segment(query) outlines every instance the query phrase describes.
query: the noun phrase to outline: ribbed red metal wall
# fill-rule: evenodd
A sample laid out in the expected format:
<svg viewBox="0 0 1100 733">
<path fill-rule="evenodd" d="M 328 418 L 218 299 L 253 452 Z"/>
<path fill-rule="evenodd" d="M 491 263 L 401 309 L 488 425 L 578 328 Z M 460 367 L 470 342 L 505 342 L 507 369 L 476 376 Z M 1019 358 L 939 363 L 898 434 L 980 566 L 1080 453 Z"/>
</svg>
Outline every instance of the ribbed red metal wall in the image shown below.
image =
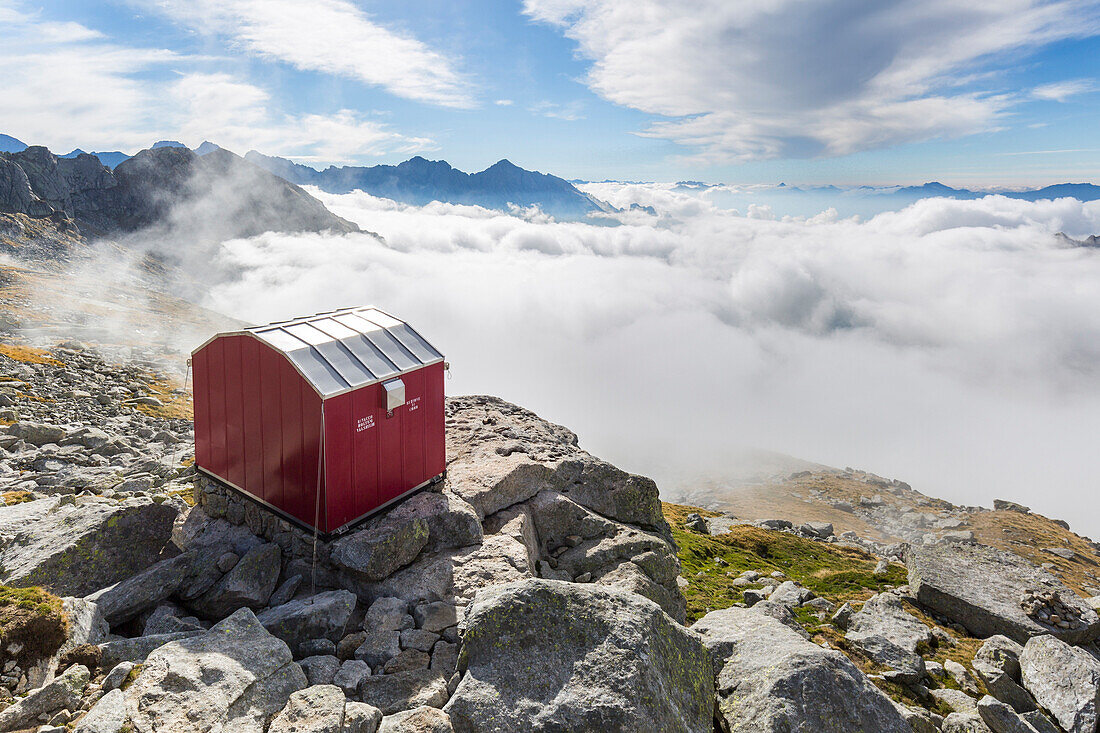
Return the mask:
<svg viewBox="0 0 1100 733">
<path fill-rule="evenodd" d="M 406 402 L 387 417 L 383 386 L 377 382 L 323 400 L 282 354 L 250 335 L 234 334 L 217 337 L 192 355 L 196 459 L 200 469 L 270 505 L 306 526 L 313 527 L 318 491 L 318 469 L 323 411 L 325 463 L 321 491 L 319 531 L 329 533 L 381 507 L 442 473 L 445 467 L 443 365 L 440 361 L 401 375 L 405 384 Z"/>
<path fill-rule="evenodd" d="M 374 508 L 382 506 L 442 472 L 445 466 L 444 405 L 444 372 L 442 363 L 436 363 L 402 375 L 405 386 L 405 404 L 395 410 L 392 417 L 387 417 L 384 390 L 378 383 L 331 398 L 325 402 L 325 441 L 328 524 L 331 528 L 342 526 Z"/>
</svg>

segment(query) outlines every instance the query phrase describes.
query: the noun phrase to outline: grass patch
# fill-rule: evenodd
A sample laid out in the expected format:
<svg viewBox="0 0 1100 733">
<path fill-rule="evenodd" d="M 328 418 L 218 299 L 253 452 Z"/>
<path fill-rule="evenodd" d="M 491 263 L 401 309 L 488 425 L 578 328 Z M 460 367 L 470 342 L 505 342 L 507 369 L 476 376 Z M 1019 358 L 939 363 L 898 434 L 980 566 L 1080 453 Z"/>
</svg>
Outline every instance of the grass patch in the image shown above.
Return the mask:
<svg viewBox="0 0 1100 733">
<path fill-rule="evenodd" d="M 67 636 L 68 622 L 61 599 L 39 587 L 19 588 L 0 585 L 0 650 L 7 650 L 12 643 L 23 647 L 14 657 L 20 666 L 54 654 Z M 0 659 L 5 660 L 10 658 L 5 651 L 0 651 Z"/>
<path fill-rule="evenodd" d="M 746 525 L 735 525 L 728 534 L 713 536 L 691 530 L 684 525 L 687 516 L 693 512 L 705 516 L 718 516 L 715 512 L 665 503 L 662 508 L 678 547 L 683 576 L 689 584 L 682 590 L 687 602 L 689 624 L 712 610 L 728 607 L 742 600 L 745 588 L 734 586 L 733 581 L 745 570 L 754 570 L 766 577 L 775 570 L 835 603 L 852 602 L 857 607 L 874 594 L 907 583 L 907 571 L 901 564 L 891 564 L 884 575 L 876 576 L 873 571 L 879 559 L 859 549 L 814 541 L 792 534 Z M 844 638 L 844 632 L 818 616 L 818 610 L 803 605 L 792 610 L 798 623 L 810 633 L 814 643 L 827 642 L 829 646 L 842 652 L 867 675 L 881 675 L 889 670 L 870 659 L 855 645 Z M 946 627 L 955 644 L 944 643 L 919 651 L 925 659 L 942 663 L 951 658 L 966 667 L 983 693 L 984 687 L 969 665 L 983 641 Z M 873 677 L 873 683 L 895 701 L 943 715 L 951 711 L 934 699 L 920 699 L 908 686 Z M 906 610 L 930 627 L 939 626 L 925 611 L 906 601 Z M 932 685 L 959 688 L 949 675 Z M 776 581 L 763 577 L 752 588 Z"/>
<path fill-rule="evenodd" d="M 142 671 L 143 665 L 139 663 L 134 665 L 133 667 L 121 684 L 119 689 L 125 690 L 132 685 Z"/>
<path fill-rule="evenodd" d="M 157 398 L 162 404 L 154 405 L 134 404 L 133 408 L 149 416 L 166 419 L 193 419 L 193 405 L 190 393 L 175 393 L 175 387 L 165 380 L 159 377 L 154 377 L 145 384 L 149 396 Z"/>
<path fill-rule="evenodd" d="M 3 492 L 0 496 L 3 500 L 4 504 L 8 506 L 32 501 L 36 498 L 33 493 L 29 491 L 11 491 L 7 492 Z"/>
<path fill-rule="evenodd" d="M 165 493 L 168 496 L 177 496 L 189 506 L 193 507 L 196 505 L 194 497 L 194 490 L 191 488 L 182 488 L 184 489 L 173 490 Z"/>
<path fill-rule="evenodd" d="M 47 351 L 39 348 L 21 345 L 9 344 L 0 344 L 0 354 L 16 361 L 35 364 L 47 364 L 57 366 L 62 366 L 61 362 L 49 356 Z"/>
<path fill-rule="evenodd" d="M 744 588 L 732 584 L 742 571 L 754 570 L 765 576 L 776 570 L 836 604 L 851 600 L 861 601 L 887 588 L 904 584 L 907 579 L 905 568 L 893 564 L 885 575 L 877 576 L 872 573 L 879 559 L 861 550 L 819 542 L 790 534 L 747 525 L 735 525 L 728 534 L 713 536 L 687 529 L 682 522 L 692 511 L 705 516 L 715 516 L 714 512 L 665 503 L 662 508 L 678 547 L 683 576 L 689 584 L 683 591 L 687 601 L 689 622 L 696 620 L 709 611 L 728 607 L 742 600 Z"/>
</svg>

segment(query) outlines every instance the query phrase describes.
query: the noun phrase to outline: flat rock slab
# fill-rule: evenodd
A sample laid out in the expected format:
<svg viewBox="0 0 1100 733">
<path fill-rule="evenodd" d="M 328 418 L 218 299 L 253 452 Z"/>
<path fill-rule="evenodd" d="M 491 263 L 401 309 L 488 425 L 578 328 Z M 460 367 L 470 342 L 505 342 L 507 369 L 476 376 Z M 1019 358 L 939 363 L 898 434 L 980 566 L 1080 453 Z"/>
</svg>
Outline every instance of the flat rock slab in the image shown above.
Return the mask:
<svg viewBox="0 0 1100 733">
<path fill-rule="evenodd" d="M 410 602 L 433 601 L 444 601 L 463 605 L 472 599 L 477 591 L 487 586 L 506 583 L 534 576 L 534 559 L 537 555 L 537 540 L 529 513 L 521 510 L 494 531 L 485 533 L 482 544 L 423 555 L 413 564 L 398 571 L 382 582 L 357 587 L 352 585 L 360 596 L 375 597 L 397 597 Z"/>
<path fill-rule="evenodd" d="M 423 670 L 411 670 L 366 677 L 360 683 L 359 693 L 362 701 L 379 709 L 385 715 L 389 715 L 413 708 L 424 706 L 441 708 L 447 700 L 447 680 L 439 671 Z"/>
<path fill-rule="evenodd" d="M 141 663 L 154 650 L 168 643 L 200 635 L 202 631 L 184 631 L 171 633 L 119 639 L 99 644 L 101 655 L 100 664 L 105 668 L 111 668 L 122 662 Z"/>
<path fill-rule="evenodd" d="M 345 709 L 345 697 L 343 691 L 333 685 L 316 685 L 292 693 L 285 707 L 272 721 L 267 733 L 342 733 Z"/>
<path fill-rule="evenodd" d="M 310 640 L 324 638 L 336 642 L 348 632 L 348 624 L 357 603 L 356 596 L 345 590 L 335 590 L 288 602 L 280 606 L 269 608 L 259 614 L 258 620 L 269 632 L 290 645 L 296 651 L 299 645 Z"/>
<path fill-rule="evenodd" d="M 921 644 L 928 645 L 932 643 L 932 634 L 930 628 L 907 610 L 901 598 L 894 593 L 880 593 L 867 601 L 861 610 L 850 618 L 846 638 L 854 642 L 870 636 L 882 636 L 894 644 L 911 653 L 917 652 Z"/>
<path fill-rule="evenodd" d="M 57 594 L 82 597 L 131 576 L 156 562 L 170 541 L 177 509 L 169 503 L 157 504 L 144 496 L 119 502 L 101 501 L 63 505 L 47 500 L 29 502 L 27 509 L 0 508 L 0 582 L 19 587 L 42 585 Z"/>
<path fill-rule="evenodd" d="M 622 522 L 650 527 L 660 526 L 664 522 L 656 485 L 651 479 L 627 473 L 591 455 L 579 447 L 576 435 L 567 429 L 544 420 L 532 412 L 490 395 L 450 398 L 447 403 L 447 489 L 473 506 L 481 519 L 527 499 L 546 489 L 561 491 L 578 503 L 598 513 Z"/>
<path fill-rule="evenodd" d="M 113 585 L 101 589 L 90 595 L 87 600 L 95 602 L 108 623 L 117 625 L 129 620 L 153 608 L 177 592 L 194 573 L 195 556 L 188 552 L 156 563 L 144 570 Z"/>
<path fill-rule="evenodd" d="M 967 628 L 975 636 L 983 638 L 1000 634 L 1023 644 L 1031 637 L 1050 634 L 1073 644 L 1084 643 L 1100 637 L 1100 617 L 1079 597 L 1052 574 L 1013 554 L 983 545 L 955 543 L 941 543 L 933 545 L 911 546 L 905 556 L 911 590 L 920 605 L 945 616 Z M 1080 612 L 1082 623 L 1081 628 L 1065 630 L 1040 623 L 1027 615 L 1021 605 L 1022 595 L 1029 590 L 1049 590 L 1057 593 L 1062 601 Z"/>
<path fill-rule="evenodd" d="M 11 731 L 33 727 L 42 715 L 50 715 L 62 709 L 72 709 L 79 705 L 82 693 L 90 678 L 89 670 L 82 665 L 74 665 L 49 684 L 31 691 L 25 697 L 14 702 L 11 706 L 0 712 L 0 730 Z"/>
<path fill-rule="evenodd" d="M 705 521 L 708 533 L 712 535 L 720 535 L 729 533 L 733 527 L 744 522 L 732 516 L 724 515 L 716 517 L 706 517 Z"/>
<path fill-rule="evenodd" d="M 675 622 L 652 601 L 628 592 L 583 584 L 532 579 L 479 591 L 467 612 L 461 654 L 467 670 L 445 710 L 455 731 L 586 731 L 649 730 L 709 733 L 713 730 L 713 681 L 710 659 L 697 636 Z"/>
<path fill-rule="evenodd" d="M 268 633 L 250 609 L 242 608 L 203 634 L 164 645 L 150 653 L 137 677 L 125 692 L 128 713 L 134 733 L 190 733 L 194 731 L 233 731 L 237 733 L 263 733 L 275 715 L 282 711 L 292 693 L 307 686 L 305 674 L 292 658 L 290 650 L 284 642 Z"/>
<path fill-rule="evenodd" d="M 1100 720 L 1100 662 L 1084 650 L 1071 646 L 1051 636 L 1034 637 L 1025 644 L 1019 660 L 1023 685 L 1041 706 L 1052 714 L 1062 728 L 1073 733 L 1094 733 Z"/>
<path fill-rule="evenodd" d="M 891 701 L 842 653 L 824 649 L 803 638 L 776 619 L 754 610 L 733 607 L 709 613 L 690 627 L 701 635 L 713 661 L 717 682 L 717 715 L 721 718 L 723 730 L 733 733 L 788 733 L 795 731 L 822 733 L 850 733 L 855 730 L 882 733 L 912 733 L 912 729 Z"/>
</svg>

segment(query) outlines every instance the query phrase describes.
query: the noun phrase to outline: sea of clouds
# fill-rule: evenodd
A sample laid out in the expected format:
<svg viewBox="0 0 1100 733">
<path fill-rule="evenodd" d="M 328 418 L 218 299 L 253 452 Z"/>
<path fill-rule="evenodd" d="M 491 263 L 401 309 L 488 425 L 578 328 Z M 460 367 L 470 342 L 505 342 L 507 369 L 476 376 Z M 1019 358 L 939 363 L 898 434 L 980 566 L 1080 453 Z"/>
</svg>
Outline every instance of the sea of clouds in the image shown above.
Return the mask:
<svg viewBox="0 0 1100 733">
<path fill-rule="evenodd" d="M 1100 251 L 1067 244 L 1057 232 L 1080 238 L 1100 231 L 1100 204 L 1066 200 L 1032 203 L 993 196 L 976 201 L 928 200 L 865 220 L 840 218 L 833 210 L 802 218 L 778 218 L 764 205 L 739 211 L 717 207 L 707 198 L 666 184 L 588 184 L 587 191 L 622 208 L 636 202 L 657 212 L 633 211 L 592 223 L 558 223 L 534 211 L 501 212 L 444 204 L 413 207 L 359 193 L 334 195 L 313 191 L 331 210 L 382 236 L 268 235 L 224 243 L 210 269 L 218 275 L 204 305 L 255 323 L 349 305 L 374 304 L 407 319 L 444 352 L 452 366 L 448 393 L 491 393 L 518 403 L 577 431 L 585 448 L 629 470 L 654 476 L 669 496 L 702 477 L 745 476 L 745 448 L 765 449 L 835 466 L 853 466 L 909 481 L 916 489 L 960 503 L 990 505 L 994 496 L 1014 499 L 1071 522 L 1079 531 L 1100 533 L 1100 503 L 1095 500 L 1100 464 Z"/>
</svg>

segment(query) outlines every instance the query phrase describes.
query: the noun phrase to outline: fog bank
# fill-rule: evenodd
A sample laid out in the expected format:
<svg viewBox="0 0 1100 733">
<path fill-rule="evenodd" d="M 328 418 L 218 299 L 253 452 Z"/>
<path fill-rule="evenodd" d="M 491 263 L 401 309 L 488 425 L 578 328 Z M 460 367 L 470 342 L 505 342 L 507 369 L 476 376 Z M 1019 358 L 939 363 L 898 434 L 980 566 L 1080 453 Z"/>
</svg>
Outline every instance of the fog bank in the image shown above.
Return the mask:
<svg viewBox="0 0 1100 733">
<path fill-rule="evenodd" d="M 738 213 L 666 186 L 602 184 L 600 194 L 619 207 L 637 203 L 655 210 L 623 213 L 617 226 L 554 222 L 534 211 L 511 216 L 472 207 L 437 204 L 416 208 L 362 194 L 330 195 L 312 190 L 333 212 L 383 236 L 384 243 L 364 235 L 267 235 L 224 243 L 208 271 L 217 274 L 203 304 L 254 323 L 355 304 L 374 304 L 407 318 L 443 351 L 452 365 L 449 393 L 496 393 L 577 431 L 585 448 L 628 469 L 655 476 L 666 493 L 702 475 L 733 475 L 743 471 L 741 448 L 768 449 L 831 465 L 851 465 L 911 482 L 916 489 L 960 503 L 990 505 L 994 496 L 1019 500 L 1048 515 L 1067 518 L 1080 532 L 1100 534 L 1100 502 L 1094 501 L 1099 454 L 1092 445 L 1100 426 L 1100 251 L 1070 246 L 1053 235 L 1061 231 L 1077 238 L 1100 231 L 1100 204 L 1065 200 L 1032 203 L 993 196 L 976 201 L 928 200 L 860 222 L 828 212 L 806 219 L 774 219 L 765 206 Z"/>
</svg>

